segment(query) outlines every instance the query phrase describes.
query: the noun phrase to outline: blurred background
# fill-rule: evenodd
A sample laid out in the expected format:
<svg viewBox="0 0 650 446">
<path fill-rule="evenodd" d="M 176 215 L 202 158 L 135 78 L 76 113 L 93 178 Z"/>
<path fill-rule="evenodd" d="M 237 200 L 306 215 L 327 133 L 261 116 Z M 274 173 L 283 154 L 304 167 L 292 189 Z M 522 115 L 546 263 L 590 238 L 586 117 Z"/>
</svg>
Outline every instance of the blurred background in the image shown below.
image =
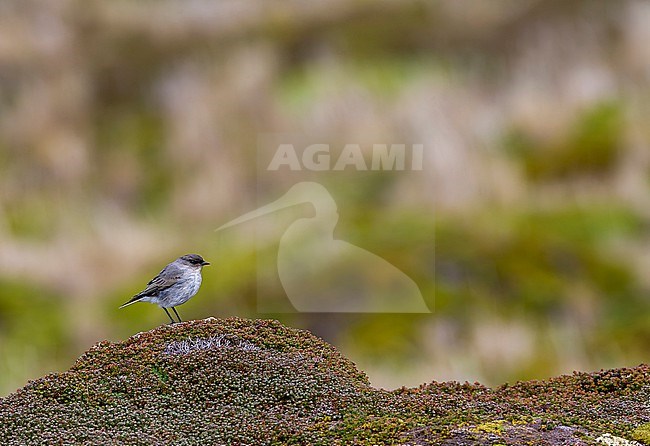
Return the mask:
<svg viewBox="0 0 650 446">
<path fill-rule="evenodd" d="M 650 352 L 650 7 L 647 1 L 431 0 L 352 0 L 93 1 L 47 1 L 0 1 L 0 397 L 46 373 L 68 369 L 78 355 L 102 339 L 119 340 L 167 321 L 163 311 L 146 303 L 117 310 L 172 258 L 195 251 L 210 261 L 199 296 L 178 309 L 185 319 L 232 316 L 274 318 L 325 337 L 367 373 L 374 385 L 389 388 L 437 380 L 479 381 L 487 385 L 646 362 Z M 336 235 L 389 260 L 416 280 L 432 314 L 259 314 L 256 309 L 256 245 L 236 230 L 214 233 L 215 228 L 256 207 L 256 157 L 258 133 L 324 135 L 333 140 L 425 143 L 424 175 L 379 176 L 359 187 L 336 190 L 340 217 Z M 269 244 L 283 234 L 269 233 Z"/>
</svg>

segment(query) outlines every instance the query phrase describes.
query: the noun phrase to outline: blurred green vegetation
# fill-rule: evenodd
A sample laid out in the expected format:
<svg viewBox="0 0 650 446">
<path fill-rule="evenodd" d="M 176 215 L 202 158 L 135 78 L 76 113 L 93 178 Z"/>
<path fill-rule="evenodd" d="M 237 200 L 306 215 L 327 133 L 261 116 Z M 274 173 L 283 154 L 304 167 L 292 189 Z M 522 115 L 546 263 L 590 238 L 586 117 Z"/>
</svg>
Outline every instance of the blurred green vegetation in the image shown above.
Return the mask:
<svg viewBox="0 0 650 446">
<path fill-rule="evenodd" d="M 254 1 L 205 3 L 186 9 L 175 2 L 90 4 L 62 1 L 39 7 L 25 2 L 0 13 L 0 92 L 0 395 L 46 372 L 64 369 L 93 343 L 105 338 L 120 339 L 165 322 L 163 311 L 146 303 L 117 310 L 172 258 L 195 251 L 210 261 L 199 295 L 178 310 L 185 320 L 211 316 L 276 317 L 286 324 L 307 329 L 335 344 L 380 386 L 414 385 L 435 379 L 479 380 L 488 384 L 643 362 L 650 353 L 648 289 L 650 135 L 646 124 L 648 91 L 645 26 L 648 8 L 634 2 L 569 1 L 480 3 L 449 1 L 415 2 L 373 1 L 278 2 Z M 426 154 L 423 172 L 355 172 L 322 180 L 338 204 L 339 221 L 333 236 L 377 254 L 408 274 L 419 286 L 432 314 L 258 314 L 261 299 L 272 308 L 292 308 L 270 265 L 263 273 L 264 290 L 257 289 L 260 264 L 274 259 L 280 237 L 293 218 L 313 215 L 308 206 L 264 217 L 260 239 L 254 240 L 243 231 L 214 232 L 215 228 L 261 204 L 257 192 L 281 195 L 297 181 L 289 174 L 260 178 L 256 157 L 258 134 L 300 133 L 317 142 L 425 144 Z M 41 31 L 42 16 L 52 25 Z"/>
<path fill-rule="evenodd" d="M 552 142 L 547 146 L 522 130 L 513 130 L 506 136 L 505 148 L 520 158 L 529 176 L 535 180 L 541 180 L 578 174 L 603 174 L 614 168 L 621 149 L 624 131 L 623 109 L 620 104 L 608 102 L 593 105 L 589 109 L 582 111 L 569 128 L 568 134 L 562 135 L 560 141 Z"/>
<path fill-rule="evenodd" d="M 5 386 L 18 384 L 22 382 L 36 370 L 42 370 L 44 365 L 51 370 L 69 366 L 69 361 L 62 358 L 71 346 L 70 334 L 67 330 L 65 318 L 61 311 L 61 297 L 50 291 L 17 281 L 1 280 L 0 287 L 0 356 L 4 360 L 0 361 L 0 375 Z"/>
</svg>

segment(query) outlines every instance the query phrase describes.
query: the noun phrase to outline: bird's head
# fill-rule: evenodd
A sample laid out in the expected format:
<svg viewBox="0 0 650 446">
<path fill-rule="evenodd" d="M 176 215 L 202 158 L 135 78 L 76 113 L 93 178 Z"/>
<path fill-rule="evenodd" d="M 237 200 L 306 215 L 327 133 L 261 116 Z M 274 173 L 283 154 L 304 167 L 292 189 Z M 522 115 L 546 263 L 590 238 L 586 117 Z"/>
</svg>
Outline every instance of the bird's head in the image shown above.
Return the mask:
<svg viewBox="0 0 650 446">
<path fill-rule="evenodd" d="M 178 260 L 182 263 L 186 265 L 199 268 L 205 266 L 210 265 L 210 263 L 204 260 L 201 255 L 195 254 L 186 254 L 188 255 L 181 256 Z"/>
</svg>

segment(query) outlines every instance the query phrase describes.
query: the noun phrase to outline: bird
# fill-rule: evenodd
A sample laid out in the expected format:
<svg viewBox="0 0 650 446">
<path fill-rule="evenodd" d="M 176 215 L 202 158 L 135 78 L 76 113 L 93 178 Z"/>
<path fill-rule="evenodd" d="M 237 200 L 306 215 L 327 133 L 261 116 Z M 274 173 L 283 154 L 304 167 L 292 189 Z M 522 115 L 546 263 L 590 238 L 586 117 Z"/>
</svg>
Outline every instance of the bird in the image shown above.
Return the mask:
<svg viewBox="0 0 650 446">
<path fill-rule="evenodd" d="M 314 182 L 297 182 L 282 197 L 273 202 L 241 216 L 219 227 L 217 231 L 225 229 L 278 210 L 303 203 L 310 203 L 314 211 L 312 216 L 295 220 L 285 231 L 280 240 L 277 257 L 278 276 L 289 300 L 295 309 L 301 312 L 330 313 L 360 312 L 367 313 L 430 313 L 418 285 L 402 271 L 380 256 L 345 241 L 336 239 L 334 235 L 339 217 L 337 204 L 331 194 L 322 184 Z"/>
<path fill-rule="evenodd" d="M 164 267 L 161 272 L 148 282 L 146 288 L 119 307 L 120 309 L 137 302 L 148 302 L 159 305 L 169 317 L 172 325 L 176 322 L 169 313 L 168 308 L 172 309 L 180 324 L 182 321 L 175 307 L 186 302 L 197 293 L 202 282 L 202 277 L 201 273 L 203 266 L 211 265 L 198 254 L 187 254 L 178 258 Z"/>
</svg>

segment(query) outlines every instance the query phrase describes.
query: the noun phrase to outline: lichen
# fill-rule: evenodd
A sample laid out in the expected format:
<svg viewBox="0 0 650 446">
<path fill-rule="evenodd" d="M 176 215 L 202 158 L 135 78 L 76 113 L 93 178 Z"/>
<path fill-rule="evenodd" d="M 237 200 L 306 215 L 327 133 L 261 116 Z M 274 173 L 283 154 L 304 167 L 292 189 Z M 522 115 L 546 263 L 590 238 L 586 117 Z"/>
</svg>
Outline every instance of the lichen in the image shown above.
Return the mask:
<svg viewBox="0 0 650 446">
<path fill-rule="evenodd" d="M 631 433 L 631 438 L 644 444 L 650 444 L 650 423 L 645 423 L 635 428 Z"/>
<path fill-rule="evenodd" d="M 194 351 L 201 350 L 206 350 L 222 348 L 235 348 L 249 351 L 259 349 L 254 344 L 235 338 L 230 338 L 224 334 L 220 334 L 206 338 L 190 338 L 183 340 L 173 341 L 168 344 L 164 351 L 165 354 L 174 355 L 186 355 Z"/>
<path fill-rule="evenodd" d="M 597 438 L 596 441 L 597 444 L 601 444 L 607 446 L 642 446 L 641 444 L 635 441 L 629 440 L 612 435 L 608 433 L 605 433 Z"/>
</svg>

